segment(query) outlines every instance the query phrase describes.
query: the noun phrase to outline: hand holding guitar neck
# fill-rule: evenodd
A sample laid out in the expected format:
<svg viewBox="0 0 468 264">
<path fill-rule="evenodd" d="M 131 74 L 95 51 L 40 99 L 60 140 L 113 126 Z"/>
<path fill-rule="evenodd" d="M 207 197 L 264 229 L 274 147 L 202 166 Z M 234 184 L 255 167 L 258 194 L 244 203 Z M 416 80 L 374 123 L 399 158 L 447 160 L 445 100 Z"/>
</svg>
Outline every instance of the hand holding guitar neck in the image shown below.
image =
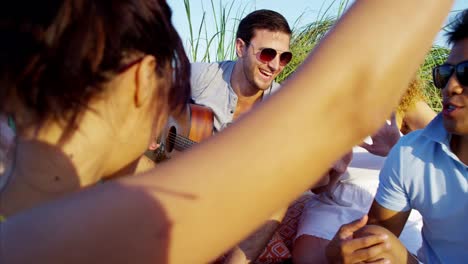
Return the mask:
<svg viewBox="0 0 468 264">
<path fill-rule="evenodd" d="M 158 163 L 172 157 L 175 153 L 183 151 L 200 142 L 213 134 L 213 113 L 210 108 L 194 104 L 189 104 L 185 111 L 181 114 L 177 116 L 170 116 L 165 128 L 159 137 L 152 142 L 150 148 L 145 153 L 146 156 L 155 162 Z"/>
</svg>

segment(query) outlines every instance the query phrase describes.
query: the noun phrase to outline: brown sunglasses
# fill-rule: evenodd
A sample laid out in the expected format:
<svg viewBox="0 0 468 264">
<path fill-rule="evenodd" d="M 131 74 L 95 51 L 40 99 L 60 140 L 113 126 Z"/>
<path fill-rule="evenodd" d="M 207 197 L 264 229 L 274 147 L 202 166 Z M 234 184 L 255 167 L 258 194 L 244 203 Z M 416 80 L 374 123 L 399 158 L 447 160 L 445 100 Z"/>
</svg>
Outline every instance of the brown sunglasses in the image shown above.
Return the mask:
<svg viewBox="0 0 468 264">
<path fill-rule="evenodd" d="M 267 63 L 275 59 L 278 54 L 279 54 L 280 61 L 280 65 L 282 66 L 286 66 L 292 59 L 293 54 L 289 51 L 284 52 L 280 52 L 272 48 L 261 48 L 257 54 L 258 59 L 263 62 Z M 251 45 L 254 47 L 252 43 L 245 41 L 246 45 Z"/>
</svg>

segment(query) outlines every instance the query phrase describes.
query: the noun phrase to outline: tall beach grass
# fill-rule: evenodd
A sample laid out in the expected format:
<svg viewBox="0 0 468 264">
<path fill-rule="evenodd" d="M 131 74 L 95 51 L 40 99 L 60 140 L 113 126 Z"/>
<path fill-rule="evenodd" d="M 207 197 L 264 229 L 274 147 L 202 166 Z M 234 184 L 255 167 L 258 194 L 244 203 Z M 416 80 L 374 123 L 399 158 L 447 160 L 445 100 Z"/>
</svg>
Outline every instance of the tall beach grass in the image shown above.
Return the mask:
<svg viewBox="0 0 468 264">
<path fill-rule="evenodd" d="M 214 62 L 212 61 L 235 60 L 235 35 L 240 19 L 255 9 L 254 4 L 244 4 L 240 1 L 227 1 L 219 0 L 217 5 L 211 0 L 209 8 L 211 12 L 207 12 L 201 0 L 202 8 L 202 14 L 193 14 L 189 0 L 184 0 L 185 8 L 190 35 L 186 49 L 191 61 Z M 298 26 L 302 20 L 310 16 L 304 12 L 292 24 L 293 31 L 290 48 L 294 55 L 292 61 L 287 65 L 282 73 L 277 77 L 276 81 L 281 83 L 291 75 L 332 27 L 336 21 L 349 6 L 349 0 L 324 1 L 313 21 L 302 26 Z M 446 60 L 449 52 L 448 48 L 440 46 L 433 46 L 418 71 L 418 77 L 423 81 L 423 91 L 431 108 L 438 112 L 442 109 L 440 90 L 435 87 L 432 82 L 432 68 Z M 201 17 L 199 24 L 194 23 L 194 16 Z"/>
</svg>

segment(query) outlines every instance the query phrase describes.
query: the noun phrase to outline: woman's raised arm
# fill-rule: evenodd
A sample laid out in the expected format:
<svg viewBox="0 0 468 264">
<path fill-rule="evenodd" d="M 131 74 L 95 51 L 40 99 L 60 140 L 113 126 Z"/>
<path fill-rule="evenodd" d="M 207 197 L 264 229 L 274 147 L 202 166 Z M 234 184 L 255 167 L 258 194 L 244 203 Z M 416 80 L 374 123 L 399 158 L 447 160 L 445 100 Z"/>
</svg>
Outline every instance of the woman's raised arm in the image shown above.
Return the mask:
<svg viewBox="0 0 468 264">
<path fill-rule="evenodd" d="M 1 225 L 1 263 L 203 263 L 209 261 L 241 240 L 278 209 L 285 206 L 298 195 L 315 183 L 331 163 L 378 128 L 394 107 L 424 56 L 450 8 L 452 0 L 382 0 L 378 1 L 357 1 L 342 18 L 280 92 L 226 130 L 180 156 L 176 161 L 170 161 L 149 172 L 98 186 L 41 207 L 13 216 Z"/>
</svg>

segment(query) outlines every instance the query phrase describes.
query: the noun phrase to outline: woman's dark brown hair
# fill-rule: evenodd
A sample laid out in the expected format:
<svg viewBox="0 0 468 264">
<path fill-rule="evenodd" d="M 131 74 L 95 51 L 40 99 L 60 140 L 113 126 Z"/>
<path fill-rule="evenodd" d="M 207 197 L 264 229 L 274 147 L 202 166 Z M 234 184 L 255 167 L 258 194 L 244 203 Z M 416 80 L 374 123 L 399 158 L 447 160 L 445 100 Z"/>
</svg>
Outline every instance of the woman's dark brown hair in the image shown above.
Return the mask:
<svg viewBox="0 0 468 264">
<path fill-rule="evenodd" d="M 2 4 L 0 20 L 0 33 L 2 37 L 0 44 L 0 112 L 15 115 L 15 107 L 20 105 L 34 115 L 34 120 L 41 121 L 51 118 L 55 118 L 74 121 L 81 110 L 87 107 L 89 100 L 102 91 L 102 84 L 111 78 L 124 65 L 134 59 L 146 54 L 155 56 L 157 63 L 156 73 L 167 83 L 170 110 L 187 102 L 190 92 L 189 81 L 190 67 L 180 39 L 171 22 L 171 11 L 165 0 L 71 0 L 31 1 L 11 0 Z"/>
</svg>

